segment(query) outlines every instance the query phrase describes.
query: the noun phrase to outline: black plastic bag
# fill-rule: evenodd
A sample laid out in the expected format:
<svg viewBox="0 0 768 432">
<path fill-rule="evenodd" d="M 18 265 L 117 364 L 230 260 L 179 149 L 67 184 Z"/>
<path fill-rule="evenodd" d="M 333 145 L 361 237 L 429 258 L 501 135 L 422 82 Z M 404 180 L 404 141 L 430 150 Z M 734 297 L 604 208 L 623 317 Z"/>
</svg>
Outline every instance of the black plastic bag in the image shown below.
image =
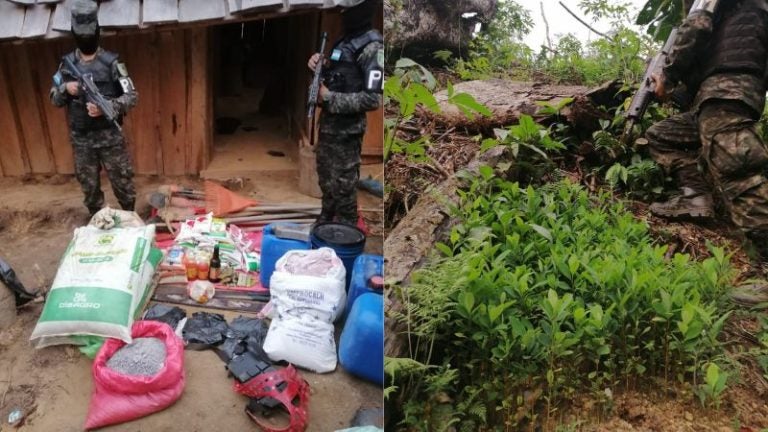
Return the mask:
<svg viewBox="0 0 768 432">
<path fill-rule="evenodd" d="M 261 358 L 257 355 L 251 352 L 246 351 L 244 354 L 236 356 L 227 364 L 227 369 L 232 376 L 241 383 L 245 383 L 254 377 L 263 373 L 273 370 L 272 365 L 268 358 Z"/>
<path fill-rule="evenodd" d="M 175 330 L 179 322 L 186 317 L 186 311 L 178 307 L 172 307 L 161 304 L 153 304 L 145 313 L 143 319 L 146 320 L 151 320 L 163 322 L 167 324 Z"/>
<path fill-rule="evenodd" d="M 241 355 L 247 351 L 254 353 L 258 358 L 265 359 L 269 358 L 263 350 L 263 344 L 269 327 L 263 320 L 239 316 L 230 323 L 225 334 L 225 342 L 216 347 L 217 355 L 227 364 L 231 362 L 236 356 Z"/>
<path fill-rule="evenodd" d="M 245 340 L 234 338 L 226 338 L 223 343 L 215 347 L 216 353 L 222 361 L 226 364 L 230 363 L 235 357 L 243 354 L 248 349 L 244 341 Z"/>
<path fill-rule="evenodd" d="M 17 307 L 25 304 L 35 299 L 36 298 L 36 294 L 28 292 L 16 275 L 14 270 L 4 260 L 0 259 L 0 280 L 10 289 L 14 292 Z"/>
<path fill-rule="evenodd" d="M 182 335 L 188 349 L 197 350 L 203 350 L 217 346 L 224 342 L 228 326 L 223 315 L 204 312 L 196 312 L 192 316 L 186 323 L 182 332 Z"/>
</svg>

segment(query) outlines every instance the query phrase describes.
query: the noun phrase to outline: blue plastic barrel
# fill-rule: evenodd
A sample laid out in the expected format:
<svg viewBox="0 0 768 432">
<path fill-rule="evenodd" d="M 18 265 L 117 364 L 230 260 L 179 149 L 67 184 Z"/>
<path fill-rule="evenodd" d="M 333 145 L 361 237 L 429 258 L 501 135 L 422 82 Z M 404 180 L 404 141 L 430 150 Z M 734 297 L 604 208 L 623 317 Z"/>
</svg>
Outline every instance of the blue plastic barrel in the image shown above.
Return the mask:
<svg viewBox="0 0 768 432">
<path fill-rule="evenodd" d="M 261 285 L 265 288 L 269 288 L 269 282 L 277 261 L 287 252 L 293 250 L 307 250 L 311 249 L 311 243 L 292 239 L 284 239 L 276 237 L 274 233 L 274 227 L 278 224 L 271 224 L 266 226 L 263 232 L 263 236 L 261 248 L 260 277 Z M 294 225 L 296 224 L 285 223 L 285 225 Z"/>
<path fill-rule="evenodd" d="M 383 386 L 384 377 L 383 366 L 384 325 L 383 298 L 382 294 L 364 293 L 357 298 L 353 305 L 343 329 L 339 343 L 339 359 L 342 367 L 350 373 Z"/>
<path fill-rule="evenodd" d="M 355 260 L 363 253 L 365 247 L 366 235 L 359 229 L 349 225 L 331 222 L 316 224 L 310 234 L 312 247 L 316 249 L 323 247 L 327 247 L 333 249 L 337 255 L 343 262 L 346 270 L 346 281 L 345 288 L 348 292 Z"/>
<path fill-rule="evenodd" d="M 383 277 L 384 260 L 382 255 L 362 254 L 354 261 L 345 310 L 345 315 L 348 315 L 356 299 L 361 295 L 367 292 L 381 293 L 381 287 L 376 287 L 371 284 L 371 278 L 375 276 Z"/>
</svg>

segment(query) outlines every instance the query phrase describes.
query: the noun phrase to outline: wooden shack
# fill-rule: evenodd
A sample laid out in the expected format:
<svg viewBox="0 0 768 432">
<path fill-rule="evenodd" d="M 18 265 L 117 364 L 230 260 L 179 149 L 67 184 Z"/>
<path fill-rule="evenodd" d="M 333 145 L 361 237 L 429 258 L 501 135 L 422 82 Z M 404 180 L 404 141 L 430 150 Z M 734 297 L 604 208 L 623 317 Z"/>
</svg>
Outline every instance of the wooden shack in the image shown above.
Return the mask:
<svg viewBox="0 0 768 432">
<path fill-rule="evenodd" d="M 137 173 L 149 175 L 194 175 L 215 169 L 230 169 L 233 163 L 256 171 L 260 165 L 279 164 L 296 167 L 299 142 L 306 142 L 310 127 L 306 117 L 306 94 L 311 75 L 305 63 L 319 45 L 319 32 L 328 31 L 332 41 L 342 30 L 339 13 L 323 0 L 101 0 L 98 19 L 102 28 L 102 46 L 120 54 L 139 92 L 139 105 L 127 116 L 124 128 Z M 20 176 L 28 174 L 72 174 L 73 162 L 64 110 L 54 107 L 48 100 L 52 77 L 63 54 L 75 48 L 70 33 L 70 0 L 0 0 L 0 176 Z M 369 132 L 365 138 L 364 155 L 381 158 L 383 117 L 382 110 L 369 114 Z"/>
</svg>

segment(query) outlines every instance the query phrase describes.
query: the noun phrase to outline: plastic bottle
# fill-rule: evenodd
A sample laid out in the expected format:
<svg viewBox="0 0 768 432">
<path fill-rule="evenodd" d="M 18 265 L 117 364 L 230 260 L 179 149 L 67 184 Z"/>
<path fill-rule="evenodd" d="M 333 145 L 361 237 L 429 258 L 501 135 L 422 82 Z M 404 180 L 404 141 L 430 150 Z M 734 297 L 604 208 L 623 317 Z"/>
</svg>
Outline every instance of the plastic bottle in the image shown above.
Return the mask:
<svg viewBox="0 0 768 432">
<path fill-rule="evenodd" d="M 184 266 L 186 270 L 186 276 L 188 281 L 193 281 L 197 280 L 198 274 L 197 263 L 193 254 L 190 250 L 189 252 L 185 253 L 183 260 Z"/>
<path fill-rule="evenodd" d="M 219 253 L 219 245 L 215 245 L 213 255 L 210 261 L 209 278 L 210 281 L 216 283 L 220 282 L 221 278 L 221 263 Z"/>
<path fill-rule="evenodd" d="M 209 280 L 209 262 L 206 256 L 202 256 L 198 258 L 197 263 L 198 279 L 203 280 Z"/>
</svg>

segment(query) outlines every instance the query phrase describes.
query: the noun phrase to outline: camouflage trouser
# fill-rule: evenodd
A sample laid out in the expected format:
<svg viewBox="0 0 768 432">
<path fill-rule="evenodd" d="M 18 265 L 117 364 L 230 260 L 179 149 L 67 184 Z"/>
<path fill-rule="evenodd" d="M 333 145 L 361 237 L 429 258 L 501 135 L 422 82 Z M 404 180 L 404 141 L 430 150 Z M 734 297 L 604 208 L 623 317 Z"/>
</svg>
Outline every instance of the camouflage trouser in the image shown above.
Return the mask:
<svg viewBox="0 0 768 432">
<path fill-rule="evenodd" d="M 768 165 L 768 149 L 758 133 L 756 113 L 747 106 L 737 101 L 710 100 L 703 103 L 698 113 L 685 113 L 673 116 L 652 126 L 647 132 L 652 158 L 670 174 L 676 176 L 680 186 L 687 186 L 701 192 L 713 190 L 721 196 L 733 223 L 747 232 L 768 230 L 768 179 L 764 176 Z M 697 169 L 700 162 L 704 170 Z"/>
<path fill-rule="evenodd" d="M 84 203 L 90 212 L 94 213 L 104 207 L 104 194 L 101 189 L 100 180 L 100 174 L 102 166 L 106 171 L 114 193 L 121 207 L 125 210 L 134 210 L 136 193 L 133 181 L 134 173 L 130 156 L 127 151 L 124 138 L 119 131 L 112 129 L 81 132 L 73 131 L 70 135 L 74 150 L 75 174 L 85 196 Z"/>
<path fill-rule="evenodd" d="M 357 218 L 357 187 L 361 157 L 361 150 L 363 135 L 331 134 L 321 132 L 318 139 L 317 158 L 317 169 L 319 180 L 319 185 L 322 191 L 322 206 L 324 214 L 338 217 L 339 222 L 356 226 Z"/>
</svg>

